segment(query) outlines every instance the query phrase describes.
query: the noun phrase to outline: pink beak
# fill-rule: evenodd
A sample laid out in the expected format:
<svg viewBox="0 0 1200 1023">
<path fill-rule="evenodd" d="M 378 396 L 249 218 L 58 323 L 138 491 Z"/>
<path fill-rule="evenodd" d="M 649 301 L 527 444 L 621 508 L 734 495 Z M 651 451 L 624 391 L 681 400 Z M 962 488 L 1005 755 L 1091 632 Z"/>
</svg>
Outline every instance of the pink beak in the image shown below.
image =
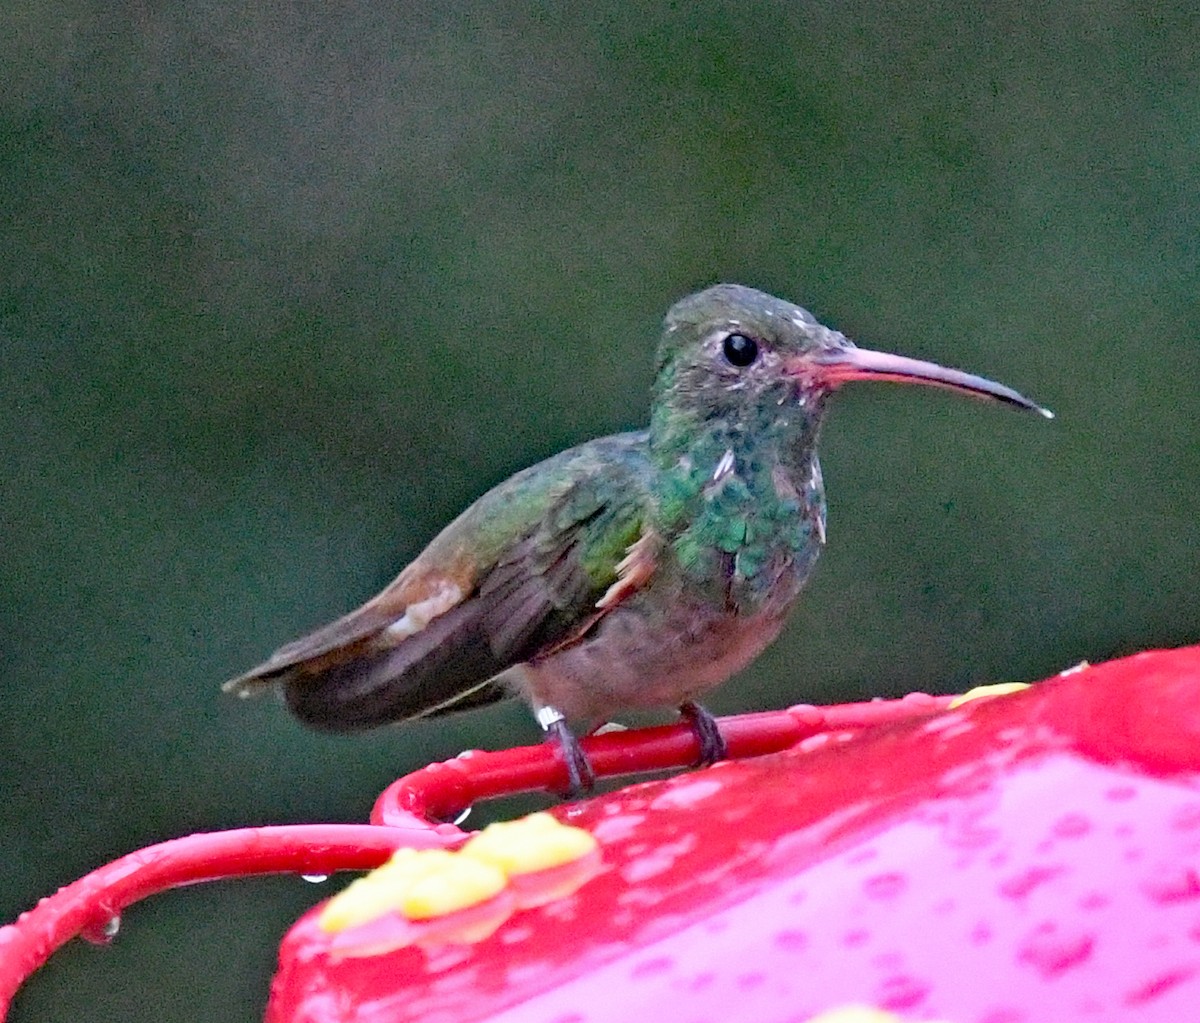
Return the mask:
<svg viewBox="0 0 1200 1023">
<path fill-rule="evenodd" d="M 1053 413 L 1012 389 L 982 377 L 943 367 L 935 363 L 848 346 L 827 349 L 795 359 L 791 367 L 795 375 L 817 386 L 833 389 L 847 382 L 857 380 L 883 380 L 940 387 L 1002 402 L 1037 412 L 1047 418 L 1053 418 Z"/>
</svg>

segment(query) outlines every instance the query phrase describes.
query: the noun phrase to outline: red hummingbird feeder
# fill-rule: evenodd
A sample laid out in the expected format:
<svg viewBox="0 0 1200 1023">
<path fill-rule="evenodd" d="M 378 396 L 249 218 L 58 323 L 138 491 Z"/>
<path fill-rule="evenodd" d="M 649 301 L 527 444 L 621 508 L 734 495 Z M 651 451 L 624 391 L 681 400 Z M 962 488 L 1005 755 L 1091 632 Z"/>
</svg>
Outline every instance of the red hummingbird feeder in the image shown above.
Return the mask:
<svg viewBox="0 0 1200 1023">
<path fill-rule="evenodd" d="M 915 694 L 900 700 L 729 717 L 720 721 L 731 759 L 709 768 L 643 783 L 471 835 L 444 821 L 480 800 L 525 789 L 561 789 L 566 768 L 554 746 L 468 754 L 402 778 L 381 795 L 370 824 L 258 828 L 182 838 L 129 855 L 60 890 L 0 932 L 0 1008 L 54 949 L 77 934 L 100 933 L 130 902 L 174 885 L 252 873 L 378 869 L 302 917 L 284 939 L 266 1010 L 267 1023 L 398 1023 L 409 1020 L 592 1023 L 647 1017 L 680 1023 L 709 1020 L 992 1023 L 1092 1020 L 1179 1021 L 1197 1018 L 1200 1001 L 1200 646 L 1077 668 L 1015 693 L 1002 686 L 969 700 Z M 661 770 L 694 762 L 698 748 L 690 727 L 675 726 L 593 736 L 583 742 L 598 777 Z"/>
</svg>

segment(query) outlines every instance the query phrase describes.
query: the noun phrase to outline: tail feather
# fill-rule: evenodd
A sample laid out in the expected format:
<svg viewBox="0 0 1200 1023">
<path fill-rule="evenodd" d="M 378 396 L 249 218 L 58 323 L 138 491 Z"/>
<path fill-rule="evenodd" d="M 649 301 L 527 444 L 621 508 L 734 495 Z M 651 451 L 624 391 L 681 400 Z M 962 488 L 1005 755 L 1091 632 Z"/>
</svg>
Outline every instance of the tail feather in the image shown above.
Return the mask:
<svg viewBox="0 0 1200 1023">
<path fill-rule="evenodd" d="M 254 695 L 299 671 L 305 671 L 310 675 L 320 674 L 321 665 L 347 659 L 357 651 L 365 651 L 382 631 L 395 620 L 395 614 L 369 604 L 336 621 L 278 649 L 268 660 L 223 684 L 222 690 L 243 697 Z"/>
<path fill-rule="evenodd" d="M 470 600 L 433 619 L 422 630 L 391 649 L 381 649 L 368 643 L 348 656 L 319 658 L 316 666 L 302 662 L 283 670 L 278 676 L 289 709 L 306 724 L 317 729 L 336 732 L 353 731 L 418 717 L 429 716 L 500 700 L 505 694 L 503 687 L 489 680 L 509 665 L 494 654 L 482 629 L 480 607 Z"/>
</svg>

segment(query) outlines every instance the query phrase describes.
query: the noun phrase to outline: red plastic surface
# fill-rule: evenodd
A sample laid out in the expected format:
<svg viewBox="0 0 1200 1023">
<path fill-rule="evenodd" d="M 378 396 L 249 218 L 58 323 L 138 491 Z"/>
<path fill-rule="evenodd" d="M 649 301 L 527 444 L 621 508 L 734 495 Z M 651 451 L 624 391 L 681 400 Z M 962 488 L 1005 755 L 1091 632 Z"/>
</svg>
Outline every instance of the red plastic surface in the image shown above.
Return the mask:
<svg viewBox="0 0 1200 1023">
<path fill-rule="evenodd" d="M 125 906 L 176 886 L 246 875 L 281 872 L 324 873 L 378 867 L 396 848 L 454 847 L 468 836 L 453 825 L 435 819 L 453 817 L 477 800 L 533 789 L 560 789 L 567 784 L 561 753 L 553 743 L 539 746 L 483 753 L 475 750 L 443 764 L 435 764 L 396 781 L 378 799 L 370 826 L 332 824 L 251 828 L 187 836 L 131 853 L 66 886 L 0 930 L 0 1022 L 18 988 L 57 948 L 78 935 L 106 943 Z M 781 749 L 821 732 L 900 720 L 944 706 L 949 698 L 913 693 L 903 699 L 821 708 L 804 705 L 781 711 L 721 720 L 731 757 L 745 757 Z M 582 741 L 599 777 L 683 767 L 695 762 L 698 752 L 696 736 L 688 725 L 679 725 L 592 737 Z"/>
<path fill-rule="evenodd" d="M 462 1020 L 580 1023 L 634 1019 L 795 1021 L 846 1003 L 870 1003 L 909 1018 L 985 1023 L 1085 1020 L 1183 1021 L 1200 1014 L 1200 648 L 1145 654 L 1058 677 L 1022 693 L 898 723 L 816 736 L 789 750 L 638 786 L 555 812 L 564 820 L 590 829 L 600 841 L 607 870 L 567 899 L 516 914 L 481 944 L 406 949 L 363 959 L 333 959 L 311 913 L 302 918 L 284 942 L 267 1016 L 269 1023 L 387 1023 Z"/>
</svg>

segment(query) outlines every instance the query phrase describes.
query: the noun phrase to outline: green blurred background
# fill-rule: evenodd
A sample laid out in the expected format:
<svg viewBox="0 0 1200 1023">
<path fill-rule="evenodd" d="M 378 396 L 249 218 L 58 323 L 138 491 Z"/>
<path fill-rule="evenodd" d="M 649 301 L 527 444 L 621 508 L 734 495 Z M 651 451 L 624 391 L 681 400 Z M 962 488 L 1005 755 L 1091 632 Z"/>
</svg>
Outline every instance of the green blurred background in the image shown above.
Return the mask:
<svg viewBox="0 0 1200 1023">
<path fill-rule="evenodd" d="M 719 712 L 1042 677 L 1070 664 L 1198 638 L 1197 254 L 1200 118 L 1198 14 L 1113 1 L 1049 5 L 868 2 L 651 4 L 125 2 L 107 6 L 10 0 L 0 12 L 0 443 L 2 447 L 0 920 L 110 857 L 175 835 L 254 822 L 361 819 L 388 780 L 434 757 L 537 739 L 518 706 L 346 740 L 306 733 L 274 702 L 223 698 L 217 686 L 286 640 L 371 596 L 467 501 L 514 470 L 579 440 L 644 422 L 658 320 L 674 298 L 718 280 L 738 280 L 792 298 L 863 343 L 970 368 L 1024 390 L 1060 413 L 1054 424 L 932 392 L 864 385 L 839 396 L 823 443 L 831 544 L 783 640 L 711 702 Z M 280 934 L 322 891 L 290 877 L 205 887 L 164 896 L 131 910 L 113 948 L 67 947 L 18 999 L 14 1021 L 257 1019 Z"/>
</svg>

